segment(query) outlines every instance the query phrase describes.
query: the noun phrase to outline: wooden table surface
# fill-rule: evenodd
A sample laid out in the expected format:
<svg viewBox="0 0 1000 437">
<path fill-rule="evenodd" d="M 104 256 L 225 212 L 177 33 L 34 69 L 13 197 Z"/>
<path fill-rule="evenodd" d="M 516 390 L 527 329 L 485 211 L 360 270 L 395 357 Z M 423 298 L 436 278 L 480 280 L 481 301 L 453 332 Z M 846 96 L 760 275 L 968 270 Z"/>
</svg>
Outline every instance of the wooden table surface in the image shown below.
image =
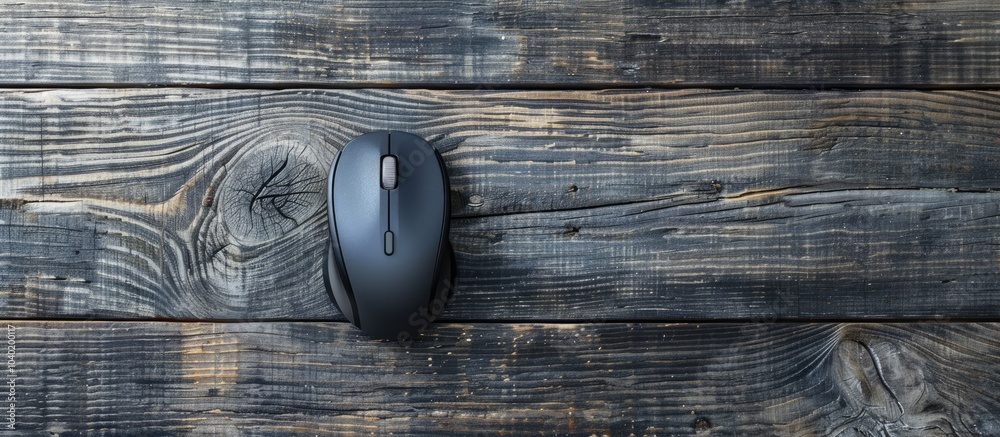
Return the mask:
<svg viewBox="0 0 1000 437">
<path fill-rule="evenodd" d="M 0 7 L 0 314 L 8 326 L 6 423 L 28 435 L 637 435 L 1000 435 L 1000 29 L 1000 3 L 982 0 L 656 2 L 626 1 L 456 3 L 439 1 L 349 2 L 57 1 L 29 0 Z M 452 178 L 452 240 L 458 262 L 458 291 L 437 324 L 409 346 L 369 340 L 340 316 L 323 289 L 320 262 L 328 235 L 324 180 L 336 150 L 356 135 L 385 128 L 423 135 L 441 152 Z"/>
</svg>

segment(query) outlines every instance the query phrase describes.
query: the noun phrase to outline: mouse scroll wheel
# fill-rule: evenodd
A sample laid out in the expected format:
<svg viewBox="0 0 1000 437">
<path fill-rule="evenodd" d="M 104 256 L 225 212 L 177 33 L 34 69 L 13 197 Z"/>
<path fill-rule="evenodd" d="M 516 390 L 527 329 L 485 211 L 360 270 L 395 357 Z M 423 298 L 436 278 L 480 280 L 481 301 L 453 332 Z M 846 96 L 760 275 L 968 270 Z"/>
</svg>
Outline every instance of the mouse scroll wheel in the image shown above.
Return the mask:
<svg viewBox="0 0 1000 437">
<path fill-rule="evenodd" d="M 387 155 L 382 157 L 381 166 L 381 187 L 387 190 L 391 190 L 397 188 L 397 158 L 392 155 Z"/>
</svg>

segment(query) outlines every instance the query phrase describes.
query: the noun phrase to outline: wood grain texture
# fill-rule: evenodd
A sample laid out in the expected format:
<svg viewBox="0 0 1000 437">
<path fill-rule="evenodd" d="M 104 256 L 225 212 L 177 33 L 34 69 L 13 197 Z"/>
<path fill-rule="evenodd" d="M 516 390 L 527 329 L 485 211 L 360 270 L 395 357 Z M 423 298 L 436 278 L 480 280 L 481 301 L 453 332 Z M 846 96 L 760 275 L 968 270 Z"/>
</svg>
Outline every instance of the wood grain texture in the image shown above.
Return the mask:
<svg viewBox="0 0 1000 437">
<path fill-rule="evenodd" d="M 858 92 L 728 91 L 426 91 L 422 90 L 254 91 L 162 89 L 11 91 L 0 94 L 0 285 L 5 317 L 148 317 L 228 319 L 312 319 L 338 316 L 321 287 L 320 253 L 327 236 L 323 180 L 337 147 L 358 134 L 375 129 L 405 129 L 429 139 L 441 151 L 451 174 L 454 219 L 451 236 L 459 261 L 458 294 L 443 317 L 449 320 L 545 320 L 690 319 L 991 318 L 1000 313 L 998 237 L 1000 172 L 997 136 L 1000 94 L 988 92 L 862 91 Z"/>
<path fill-rule="evenodd" d="M 566 324 L 442 324 L 410 346 L 370 341 L 347 323 L 195 323 L 13 322 L 16 345 L 16 426 L 24 432 L 118 433 L 184 433 L 222 435 L 400 434 L 405 435 L 775 435 L 782 436 L 939 435 L 972 436 L 1000 434 L 1000 403 L 995 395 L 1000 386 L 1000 327 L 996 324 Z"/>
<path fill-rule="evenodd" d="M 199 83 L 249 84 L 442 85 L 562 86 L 651 85 L 906 86 L 997 86 L 1000 82 L 1000 35 L 996 31 L 1000 7 L 990 0 L 899 1 L 855 0 L 842 2 L 786 1 L 669 2 L 638 0 L 619 2 L 609 0 L 460 3 L 445 1 L 395 1 L 387 4 L 368 1 L 218 2 L 193 1 L 73 1 L 33 0 L 5 4 L 0 19 L 5 38 L 0 46 L 0 84 L 176 84 Z"/>
</svg>

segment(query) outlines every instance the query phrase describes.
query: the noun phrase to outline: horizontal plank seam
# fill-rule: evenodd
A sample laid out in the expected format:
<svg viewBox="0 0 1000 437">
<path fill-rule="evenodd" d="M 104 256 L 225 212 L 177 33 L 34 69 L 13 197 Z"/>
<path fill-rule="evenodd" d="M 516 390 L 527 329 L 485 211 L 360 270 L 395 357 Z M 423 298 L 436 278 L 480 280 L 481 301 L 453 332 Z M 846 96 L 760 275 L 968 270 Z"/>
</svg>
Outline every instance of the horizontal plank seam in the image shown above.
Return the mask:
<svg viewBox="0 0 1000 437">
<path fill-rule="evenodd" d="M 379 83 L 331 84 L 315 82 L 243 83 L 192 83 L 188 82 L 140 83 L 0 83 L 0 90 L 27 90 L 50 91 L 62 89 L 162 89 L 166 88 L 265 91 L 281 91 L 307 89 L 326 90 L 389 89 L 443 91 L 585 91 L 649 89 L 656 90 L 683 90 L 692 89 L 715 90 L 731 90 L 735 89 L 764 91 L 772 90 L 825 91 L 873 91 L 877 90 L 900 91 L 1000 91 L 1000 83 L 987 83 L 967 85 L 959 84 L 922 84 L 918 83 L 890 84 L 838 84 L 788 85 L 741 83 L 686 83 L 682 84 L 668 83 L 625 83 L 605 82 L 564 84 L 502 83 L 474 83 L 452 84 L 422 83 L 390 84 Z"/>
<path fill-rule="evenodd" d="M 851 318 L 832 318 L 816 317 L 800 318 L 788 317 L 762 321 L 758 318 L 707 318 L 703 319 L 651 318 L 613 318 L 593 320 L 566 318 L 562 319 L 455 319 L 442 317 L 433 324 L 519 325 L 532 324 L 565 325 L 655 324 L 676 324 L 681 325 L 704 324 L 743 324 L 750 325 L 795 324 L 885 323 L 900 324 L 932 323 L 936 324 L 969 323 L 1000 323 L 1000 317 L 925 317 L 915 318 L 893 317 Z M 226 324 L 261 323 L 322 323 L 351 324 L 345 320 L 312 318 L 298 319 L 258 319 L 254 318 L 240 319 L 147 318 L 122 318 L 118 319 L 100 318 L 32 318 L 0 317 L 0 321 L 21 322 L 124 323 L 138 322 L 147 323 L 203 323 Z"/>
<path fill-rule="evenodd" d="M 719 195 L 714 198 L 685 201 L 679 201 L 675 204 L 656 208 L 658 210 L 730 200 L 736 200 L 753 196 L 774 196 L 779 198 L 784 196 L 826 193 L 839 193 L 857 191 L 944 191 L 956 194 L 974 193 L 979 194 L 1000 194 L 1000 187 L 981 189 L 965 189 L 957 187 L 910 186 L 888 187 L 853 187 L 830 189 L 823 189 L 824 185 L 801 185 L 799 186 L 761 190 L 753 190 L 727 195 Z M 453 220 L 466 220 L 519 215 L 560 212 L 570 212 L 635 205 L 653 204 L 669 200 L 669 198 L 655 198 L 621 202 L 614 202 L 570 208 L 506 212 L 477 215 L 465 215 L 451 218 Z"/>
</svg>

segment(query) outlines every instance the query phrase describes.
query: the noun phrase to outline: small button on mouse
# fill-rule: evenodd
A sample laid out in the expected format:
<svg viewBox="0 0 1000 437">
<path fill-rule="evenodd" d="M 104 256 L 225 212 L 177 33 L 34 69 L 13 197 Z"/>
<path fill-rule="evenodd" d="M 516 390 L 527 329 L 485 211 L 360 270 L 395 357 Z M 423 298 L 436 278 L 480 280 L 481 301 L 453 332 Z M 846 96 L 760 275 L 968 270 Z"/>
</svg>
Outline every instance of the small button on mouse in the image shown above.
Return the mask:
<svg viewBox="0 0 1000 437">
<path fill-rule="evenodd" d="M 386 231 L 384 238 L 384 250 L 385 254 L 391 256 L 393 253 L 393 235 L 392 231 Z"/>
</svg>

